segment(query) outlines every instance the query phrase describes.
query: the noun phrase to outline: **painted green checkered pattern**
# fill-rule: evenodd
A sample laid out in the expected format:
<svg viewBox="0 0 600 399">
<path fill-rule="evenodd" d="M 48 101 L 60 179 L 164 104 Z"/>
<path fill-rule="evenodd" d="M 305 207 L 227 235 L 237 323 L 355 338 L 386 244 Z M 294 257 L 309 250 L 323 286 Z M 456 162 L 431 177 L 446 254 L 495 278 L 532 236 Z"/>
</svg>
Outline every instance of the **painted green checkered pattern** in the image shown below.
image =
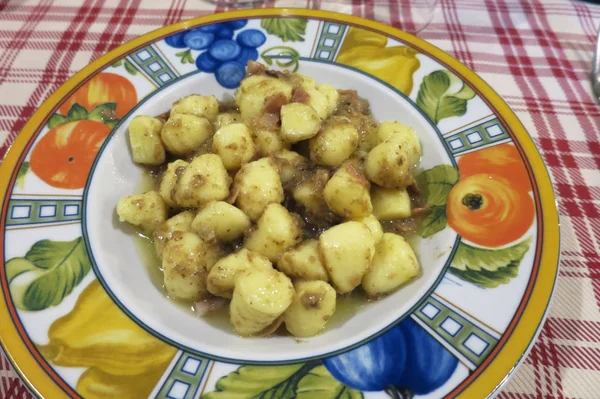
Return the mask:
<svg viewBox="0 0 600 399">
<path fill-rule="evenodd" d="M 437 334 L 467 359 L 477 366 L 483 361 L 497 344 L 498 340 L 481 328 L 475 325 L 452 309 L 431 296 L 415 311 L 414 315 L 432 329 Z M 456 325 L 455 322 L 461 327 L 453 334 L 447 331 L 451 325 Z M 479 352 L 482 347 L 484 349 Z M 443 324 L 446 328 L 442 327 Z"/>
<path fill-rule="evenodd" d="M 494 118 L 478 125 L 448 136 L 445 139 L 454 156 L 456 156 L 468 151 L 484 146 L 509 139 L 508 133 L 498 119 Z"/>
<path fill-rule="evenodd" d="M 342 42 L 343 37 L 347 27 L 337 23 L 325 22 L 321 30 L 317 43 L 317 45 L 312 58 L 325 61 L 333 61 L 338 50 Z"/>
<path fill-rule="evenodd" d="M 183 352 L 172 369 L 155 398 L 160 399 L 190 399 L 195 398 L 208 366 L 210 362 L 210 360 L 191 355 L 187 353 Z"/>
<path fill-rule="evenodd" d="M 130 54 L 129 58 L 148 76 L 160 87 L 176 79 L 178 75 L 169 65 L 157 52 L 150 44 Z"/>
<path fill-rule="evenodd" d="M 9 202 L 6 222 L 7 226 L 27 225 L 43 224 L 47 223 L 75 221 L 81 220 L 81 215 L 82 209 L 81 204 L 82 200 L 62 200 L 46 199 L 42 200 L 32 199 L 11 199 Z"/>
</svg>

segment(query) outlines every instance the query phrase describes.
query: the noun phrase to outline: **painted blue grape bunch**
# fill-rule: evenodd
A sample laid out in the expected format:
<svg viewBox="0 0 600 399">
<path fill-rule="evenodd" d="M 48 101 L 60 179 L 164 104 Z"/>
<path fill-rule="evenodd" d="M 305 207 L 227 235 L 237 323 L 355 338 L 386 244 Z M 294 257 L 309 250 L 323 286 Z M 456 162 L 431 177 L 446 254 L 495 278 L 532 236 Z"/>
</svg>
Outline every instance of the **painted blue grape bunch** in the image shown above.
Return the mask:
<svg viewBox="0 0 600 399">
<path fill-rule="evenodd" d="M 247 25 L 248 20 L 236 20 L 204 26 L 175 34 L 166 38 L 165 42 L 170 46 L 176 48 L 186 48 L 203 51 L 197 57 L 195 61 L 196 67 L 201 71 L 215 74 L 216 79 L 220 85 L 226 88 L 237 88 L 245 75 L 245 66 L 249 60 L 257 60 L 259 55 L 257 48 L 266 42 L 266 35 L 257 29 L 248 29 L 235 33 Z"/>
</svg>

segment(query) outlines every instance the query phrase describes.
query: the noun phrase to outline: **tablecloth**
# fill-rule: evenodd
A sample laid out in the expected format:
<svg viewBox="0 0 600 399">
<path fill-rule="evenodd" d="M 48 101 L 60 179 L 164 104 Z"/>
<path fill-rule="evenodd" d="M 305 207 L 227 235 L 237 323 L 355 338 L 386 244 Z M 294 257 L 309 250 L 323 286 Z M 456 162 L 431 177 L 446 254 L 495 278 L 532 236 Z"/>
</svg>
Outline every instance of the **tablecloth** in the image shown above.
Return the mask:
<svg viewBox="0 0 600 399">
<path fill-rule="evenodd" d="M 536 343 L 522 365 L 502 389 L 498 398 L 600 398 L 600 106 L 594 101 L 589 80 L 595 37 L 600 21 L 600 5 L 578 1 L 552 0 L 439 0 L 432 21 L 419 35 L 457 58 L 485 79 L 511 106 L 533 137 L 551 173 L 559 207 L 562 235 L 562 266 L 549 316 Z M 67 79 L 92 60 L 124 42 L 159 27 L 193 17 L 228 9 L 200 0 L 175 0 L 165 1 L 143 0 L 0 0 L 0 158 L 4 154 L 24 124 L 40 104 Z M 267 0 L 262 7 L 296 6 L 338 10 L 394 24 L 401 0 L 285 1 Z M 4 356 L 0 355 L 0 399 L 32 397 Z"/>
</svg>

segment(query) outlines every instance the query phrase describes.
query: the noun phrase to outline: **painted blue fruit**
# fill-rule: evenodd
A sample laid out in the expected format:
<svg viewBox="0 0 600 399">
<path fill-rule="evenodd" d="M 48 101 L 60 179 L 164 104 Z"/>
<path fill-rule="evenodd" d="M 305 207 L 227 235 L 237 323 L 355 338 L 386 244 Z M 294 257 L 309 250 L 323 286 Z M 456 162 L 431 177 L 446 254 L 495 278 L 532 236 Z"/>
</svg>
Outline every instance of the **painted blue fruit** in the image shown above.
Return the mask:
<svg viewBox="0 0 600 399">
<path fill-rule="evenodd" d="M 218 67 L 223 63 L 217 60 L 216 60 L 207 52 L 202 52 L 196 59 L 196 66 L 199 70 L 204 72 L 211 73 L 215 72 Z"/>
<path fill-rule="evenodd" d="M 257 60 L 259 55 L 257 50 L 253 48 L 246 47 L 242 47 L 241 51 L 237 58 L 235 60 L 243 65 L 247 65 L 248 61 L 251 60 Z"/>
<path fill-rule="evenodd" d="M 230 21 L 223 24 L 234 30 L 238 30 L 242 28 L 247 25 L 248 21 L 244 19 L 242 19 L 238 20 Z"/>
<path fill-rule="evenodd" d="M 215 38 L 214 34 L 210 32 L 201 31 L 197 30 L 192 30 L 187 32 L 184 36 L 183 40 L 187 47 L 194 50 L 202 50 L 208 48 L 213 42 Z"/>
<path fill-rule="evenodd" d="M 235 61 L 228 61 L 219 66 L 215 72 L 215 76 L 218 83 L 222 86 L 226 88 L 232 89 L 238 87 L 241 81 L 245 76 L 245 66 Z"/>
<path fill-rule="evenodd" d="M 216 33 L 216 37 L 219 39 L 232 39 L 234 35 L 234 30 L 226 26 L 224 26 L 217 32 Z"/>
<path fill-rule="evenodd" d="M 214 24 L 206 25 L 195 28 L 193 29 L 196 30 L 206 32 L 215 33 L 219 31 L 224 25 L 223 23 L 216 23 Z"/>
<path fill-rule="evenodd" d="M 241 32 L 237 35 L 236 40 L 238 44 L 245 47 L 256 48 L 264 44 L 266 40 L 266 36 L 260 31 L 256 29 L 249 29 Z"/>
<path fill-rule="evenodd" d="M 429 393 L 442 386 L 451 376 L 454 372 L 458 363 L 458 359 L 454 356 L 411 318 L 407 318 L 400 325 L 403 330 L 406 341 L 407 359 L 407 366 L 401 377 L 395 385 L 408 387 L 416 394 L 423 395 Z"/>
<path fill-rule="evenodd" d="M 366 344 L 346 353 L 323 360 L 326 367 L 335 378 L 349 387 L 363 391 L 381 391 L 396 385 L 408 365 L 406 355 L 407 353 L 403 329 L 397 326 Z"/>
<path fill-rule="evenodd" d="M 236 42 L 232 40 L 224 39 L 219 39 L 214 42 L 210 47 L 208 51 L 213 58 L 219 61 L 229 61 L 234 59 L 240 54 L 241 50 L 240 46 Z"/>
<path fill-rule="evenodd" d="M 167 45 L 171 47 L 178 48 L 186 48 L 187 46 L 184 42 L 184 35 L 188 32 L 180 32 L 175 34 L 174 34 L 164 39 Z"/>
</svg>

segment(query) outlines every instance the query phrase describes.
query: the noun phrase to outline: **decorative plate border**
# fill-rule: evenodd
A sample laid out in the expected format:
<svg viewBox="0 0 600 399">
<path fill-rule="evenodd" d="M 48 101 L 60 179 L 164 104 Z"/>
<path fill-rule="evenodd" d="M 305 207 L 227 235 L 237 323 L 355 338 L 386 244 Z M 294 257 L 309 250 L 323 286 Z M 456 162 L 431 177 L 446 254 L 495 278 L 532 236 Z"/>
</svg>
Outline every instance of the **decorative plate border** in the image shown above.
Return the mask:
<svg viewBox="0 0 600 399">
<path fill-rule="evenodd" d="M 492 353 L 481 366 L 447 396 L 454 397 L 460 394 L 465 397 L 484 397 L 497 389 L 529 349 L 543 322 L 557 276 L 560 244 L 558 214 L 549 175 L 533 142 L 516 116 L 493 90 L 479 77 L 459 62 L 430 44 L 408 34 L 378 23 L 346 15 L 319 11 L 295 9 L 235 11 L 227 14 L 230 19 L 277 16 L 286 17 L 297 16 L 338 22 L 375 31 L 395 39 L 428 55 L 467 82 L 496 113 L 501 122 L 510 129 L 509 134 L 513 139 L 526 166 L 533 185 L 537 208 L 539 229 L 536 258 L 533 271 L 524 298 L 507 330 Z M 38 127 L 43 125 L 54 110 L 70 91 L 79 88 L 90 74 L 124 57 L 135 49 L 143 47 L 146 43 L 199 24 L 223 21 L 222 15 L 217 14 L 188 21 L 165 27 L 133 40 L 101 57 L 78 73 L 54 93 L 31 118 L 13 144 L 3 163 L 3 173 L 0 177 L 0 190 L 5 191 L 0 226 L 5 232 L 8 201 L 6 194 L 13 186 L 17 173 L 16 167 L 11 174 L 6 170 L 19 164 L 33 142 L 29 140 L 38 133 Z M 62 392 L 77 395 L 71 388 L 52 378 L 45 372 L 53 373 L 52 369 L 29 343 L 25 343 L 19 329 L 13 321 L 17 316 L 13 307 L 8 306 L 7 287 L 4 270 L 0 270 L 2 281 L 3 297 L 0 306 L 0 319 L 2 327 L 2 344 L 15 368 L 22 375 L 27 374 L 26 380 L 35 393 L 43 396 L 54 397 Z M 0 250 L 4 250 L 5 241 L 3 236 L 0 246 Z M 544 264 L 545 273 L 539 273 L 539 266 Z M 41 370 L 35 363 L 42 365 Z"/>
</svg>

